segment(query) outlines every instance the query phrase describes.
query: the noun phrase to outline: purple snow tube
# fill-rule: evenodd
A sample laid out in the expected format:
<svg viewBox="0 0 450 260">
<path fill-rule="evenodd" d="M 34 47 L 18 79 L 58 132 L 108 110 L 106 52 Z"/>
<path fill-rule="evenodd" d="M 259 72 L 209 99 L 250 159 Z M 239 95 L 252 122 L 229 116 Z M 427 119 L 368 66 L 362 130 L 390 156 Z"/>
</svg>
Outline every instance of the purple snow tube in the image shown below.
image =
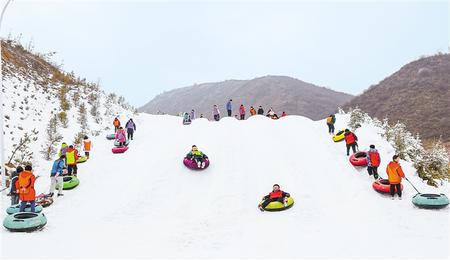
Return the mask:
<svg viewBox="0 0 450 260">
<path fill-rule="evenodd" d="M 185 157 L 183 161 L 184 165 L 190 169 L 195 170 L 201 170 L 206 169 L 209 165 L 210 163 L 208 158 L 204 160 L 205 164 L 205 167 L 203 168 L 199 168 L 197 164 L 194 160 L 191 160 Z"/>
</svg>

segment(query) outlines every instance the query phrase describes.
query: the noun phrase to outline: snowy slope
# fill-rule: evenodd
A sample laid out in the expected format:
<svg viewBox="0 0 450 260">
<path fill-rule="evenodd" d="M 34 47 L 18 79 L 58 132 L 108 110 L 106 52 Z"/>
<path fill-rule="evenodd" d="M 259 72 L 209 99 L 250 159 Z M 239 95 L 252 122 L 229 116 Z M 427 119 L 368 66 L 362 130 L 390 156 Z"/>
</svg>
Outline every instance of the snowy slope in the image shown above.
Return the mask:
<svg viewBox="0 0 450 260">
<path fill-rule="evenodd" d="M 315 122 L 303 117 L 289 116 L 276 121 L 258 116 L 240 122 L 232 118 L 225 118 L 218 122 L 209 122 L 205 119 L 195 120 L 191 126 L 182 126 L 180 117 L 154 116 L 142 114 L 136 120 L 138 131 L 126 154 L 116 155 L 111 153 L 112 142 L 105 139 L 103 134 L 93 139 L 94 147 L 90 161 L 79 166 L 80 186 L 57 199 L 53 205 L 44 210 L 49 222 L 43 231 L 26 234 L 11 233 L 1 228 L 2 257 L 16 257 L 24 240 L 42 250 L 21 250 L 21 256 L 43 258 L 72 256 L 101 258 L 122 257 L 236 257 L 281 258 L 320 257 L 363 258 L 416 257 L 422 258 L 449 257 L 449 210 L 423 210 L 414 208 L 410 199 L 416 192 L 405 182 L 404 199 L 394 201 L 373 191 L 365 168 L 357 169 L 350 165 L 345 154 L 345 144 L 332 142 L 323 120 Z M 282 189 L 291 193 L 296 203 L 291 209 L 281 212 L 259 212 L 257 205 L 262 196 L 268 193 L 274 183 L 279 183 Z M 356 131 L 361 149 L 374 142 L 382 156 L 381 175 L 385 176 L 385 168 L 394 150 L 376 133 L 380 130 L 370 126 L 364 126 Z M 182 159 L 194 143 L 211 158 L 211 166 L 203 172 L 193 172 L 183 166 Z M 448 185 L 437 189 L 425 185 L 415 176 L 412 166 L 403 161 L 404 171 L 420 191 L 442 192 L 448 195 Z M 40 178 L 37 182 L 38 191 L 47 192 L 50 178 Z M 348 116 L 337 116 L 337 129 L 345 127 Z M 48 163 L 39 168 L 37 173 L 46 176 L 52 166 Z M 4 205 L 9 201 L 4 197 Z"/>
</svg>

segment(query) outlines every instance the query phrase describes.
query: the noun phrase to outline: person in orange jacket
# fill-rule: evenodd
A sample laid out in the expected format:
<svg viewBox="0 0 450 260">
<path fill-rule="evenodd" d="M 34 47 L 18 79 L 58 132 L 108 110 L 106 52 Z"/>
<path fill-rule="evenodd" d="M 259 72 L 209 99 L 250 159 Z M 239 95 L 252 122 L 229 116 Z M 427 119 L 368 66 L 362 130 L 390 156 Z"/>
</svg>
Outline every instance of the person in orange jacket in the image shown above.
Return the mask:
<svg viewBox="0 0 450 260">
<path fill-rule="evenodd" d="M 19 199 L 21 200 L 20 207 L 19 211 L 22 212 L 25 210 L 27 203 L 30 203 L 31 208 L 31 212 L 35 212 L 35 208 L 36 204 L 35 202 L 36 196 L 36 192 L 34 186 L 36 178 L 32 172 L 32 166 L 30 165 L 26 165 L 25 170 L 20 173 L 17 181 L 15 185 L 17 191 L 16 191 L 19 195 Z"/>
<path fill-rule="evenodd" d="M 92 145 L 92 143 L 90 139 L 89 140 L 88 136 L 84 136 L 83 141 L 83 149 L 85 153 L 85 155 L 88 159 L 89 157 Z"/>
<path fill-rule="evenodd" d="M 119 119 L 116 117 L 113 122 L 113 124 L 115 128 L 115 132 L 119 129 L 120 125 L 121 125 Z"/>
<path fill-rule="evenodd" d="M 391 161 L 388 165 L 386 169 L 387 174 L 390 185 L 390 189 L 391 199 L 394 200 L 395 189 L 397 192 L 398 196 L 400 200 L 402 199 L 402 195 L 401 184 L 402 178 L 405 178 L 405 175 L 399 163 L 400 159 L 399 155 L 394 155 L 393 157 L 393 161 Z"/>
<path fill-rule="evenodd" d="M 350 146 L 352 149 L 353 153 L 356 153 L 357 142 L 358 140 L 357 136 L 352 132 L 348 129 L 345 129 L 345 135 L 344 133 L 346 145 L 347 156 L 349 156 Z"/>
<path fill-rule="evenodd" d="M 257 112 L 256 111 L 254 107 L 252 105 L 250 108 L 250 114 L 251 116 L 256 115 Z"/>
</svg>

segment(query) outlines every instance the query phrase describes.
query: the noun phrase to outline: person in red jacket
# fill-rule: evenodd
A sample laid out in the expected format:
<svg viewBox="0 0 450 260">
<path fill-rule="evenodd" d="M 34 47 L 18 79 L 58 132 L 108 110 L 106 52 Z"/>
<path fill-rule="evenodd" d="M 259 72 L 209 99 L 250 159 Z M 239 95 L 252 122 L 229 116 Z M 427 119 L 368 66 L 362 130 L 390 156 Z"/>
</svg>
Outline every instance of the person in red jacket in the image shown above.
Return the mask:
<svg viewBox="0 0 450 260">
<path fill-rule="evenodd" d="M 36 178 L 33 174 L 32 171 L 32 166 L 30 165 L 26 165 L 25 170 L 20 173 L 17 181 L 15 185 L 18 194 L 21 201 L 19 211 L 22 212 L 25 210 L 27 203 L 30 203 L 31 208 L 31 212 L 35 212 L 35 206 L 36 192 L 34 186 Z"/>
<path fill-rule="evenodd" d="M 286 112 L 284 111 L 283 110 L 281 117 L 283 117 L 287 116 Z"/>
<path fill-rule="evenodd" d="M 245 107 L 242 105 L 244 104 L 241 104 L 239 110 L 240 116 L 240 120 L 244 120 L 245 118 L 245 112 L 246 114 Z"/>
<path fill-rule="evenodd" d="M 349 156 L 350 146 L 352 149 L 353 153 L 356 153 L 357 142 L 358 140 L 357 136 L 352 132 L 348 129 L 345 129 L 345 135 L 344 133 L 346 145 L 347 156 Z"/>
<path fill-rule="evenodd" d="M 402 178 L 405 178 L 405 175 L 399 163 L 400 162 L 400 158 L 397 154 L 393 156 L 393 161 L 390 162 L 387 167 L 386 170 L 388 177 L 390 185 L 390 189 L 391 199 L 394 200 L 395 191 L 397 191 L 398 196 L 401 201 L 402 197 L 401 182 Z"/>
<path fill-rule="evenodd" d="M 270 203 L 276 201 L 278 201 L 284 204 L 284 207 L 287 207 L 287 201 L 290 196 L 290 194 L 281 190 L 280 191 L 280 186 L 278 184 L 274 184 L 273 187 L 273 191 L 271 192 L 267 195 L 263 197 L 263 202 L 257 207 L 262 211 L 264 211 L 265 207 Z"/>
<path fill-rule="evenodd" d="M 378 172 L 377 170 L 380 164 L 381 158 L 376 148 L 375 150 L 375 145 L 372 144 L 367 154 L 368 164 L 367 170 L 369 175 L 372 176 L 372 174 L 374 178 L 376 181 L 379 177 Z"/>
</svg>

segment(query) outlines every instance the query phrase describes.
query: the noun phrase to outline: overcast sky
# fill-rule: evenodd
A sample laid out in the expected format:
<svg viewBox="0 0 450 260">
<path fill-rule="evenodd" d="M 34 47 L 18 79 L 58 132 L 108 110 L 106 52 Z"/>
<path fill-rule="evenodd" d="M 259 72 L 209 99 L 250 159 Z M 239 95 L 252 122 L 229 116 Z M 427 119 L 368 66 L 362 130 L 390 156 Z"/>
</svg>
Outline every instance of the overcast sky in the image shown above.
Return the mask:
<svg viewBox="0 0 450 260">
<path fill-rule="evenodd" d="M 228 79 L 250 79 L 266 75 L 287 75 L 318 85 L 353 94 L 357 94 L 391 74 L 407 63 L 425 55 L 433 54 L 439 51 L 448 52 L 449 40 L 449 1 L 329 1 L 150 1 L 14 0 L 9 6 L 4 18 L 1 33 L 3 37 L 22 34 L 21 42 L 26 46 L 32 39 L 36 52 L 56 51 L 55 61 L 64 64 L 64 69 L 94 82 L 99 79 L 103 88 L 124 96 L 133 105 L 140 106 L 164 91 L 197 83 L 221 81 Z"/>
</svg>

